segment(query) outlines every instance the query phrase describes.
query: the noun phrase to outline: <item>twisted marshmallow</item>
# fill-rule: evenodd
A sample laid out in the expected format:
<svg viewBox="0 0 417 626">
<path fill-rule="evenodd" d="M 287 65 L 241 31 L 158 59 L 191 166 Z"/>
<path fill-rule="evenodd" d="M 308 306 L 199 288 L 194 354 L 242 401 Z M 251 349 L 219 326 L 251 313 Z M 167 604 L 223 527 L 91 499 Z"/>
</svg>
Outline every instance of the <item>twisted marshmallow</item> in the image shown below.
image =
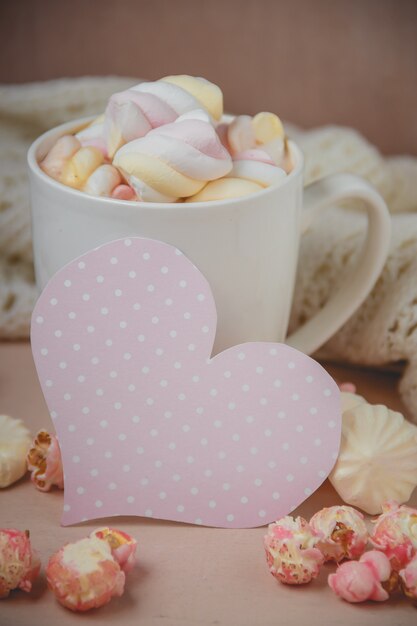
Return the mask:
<svg viewBox="0 0 417 626">
<path fill-rule="evenodd" d="M 234 157 L 232 170 L 224 178 L 210 182 L 197 194 L 187 199 L 187 202 L 199 202 L 226 199 L 244 196 L 257 192 L 277 182 L 286 176 L 284 170 L 276 166 L 270 156 L 262 150 L 258 149 L 252 149 L 238 154 Z"/>
<path fill-rule="evenodd" d="M 181 116 L 173 123 L 162 126 L 149 132 L 146 136 L 128 143 L 118 150 L 112 162 L 120 171 L 142 200 L 153 202 L 174 202 L 179 199 L 192 196 L 200 191 L 207 182 L 224 176 L 232 169 L 232 162 L 229 153 L 222 145 L 206 113 L 199 110 Z"/>
<path fill-rule="evenodd" d="M 109 156 L 113 157 L 116 151 L 124 144 L 144 136 L 152 129 L 174 122 L 177 117 L 183 114 L 196 109 L 205 109 L 214 120 L 219 120 L 223 111 L 223 98 L 221 90 L 215 85 L 205 79 L 183 75 L 184 76 L 169 76 L 157 81 L 141 83 L 125 91 L 114 94 L 110 98 L 105 112 L 104 129 L 105 140 Z"/>
</svg>

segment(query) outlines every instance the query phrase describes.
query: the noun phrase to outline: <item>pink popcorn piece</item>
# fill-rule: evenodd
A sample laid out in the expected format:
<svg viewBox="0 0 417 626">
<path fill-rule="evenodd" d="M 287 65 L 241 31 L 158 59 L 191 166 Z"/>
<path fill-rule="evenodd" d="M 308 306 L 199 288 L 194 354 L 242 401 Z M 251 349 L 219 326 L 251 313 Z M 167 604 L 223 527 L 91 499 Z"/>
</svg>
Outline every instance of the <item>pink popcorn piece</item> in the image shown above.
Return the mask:
<svg viewBox="0 0 417 626">
<path fill-rule="evenodd" d="M 126 533 L 114 529 L 102 528 L 92 532 L 89 537 L 65 545 L 50 558 L 46 569 L 46 573 L 48 585 L 62 605 L 73 611 L 85 611 L 105 605 L 115 596 L 122 596 L 124 589 L 126 572 L 133 568 L 136 545 L 136 541 Z"/>
<path fill-rule="evenodd" d="M 414 603 L 417 603 L 417 554 L 407 565 L 406 567 L 399 572 L 399 576 L 402 589 L 405 595 L 414 601 Z"/>
<path fill-rule="evenodd" d="M 412 508 L 405 505 L 400 506 L 395 502 L 389 501 L 382 506 L 382 514 L 376 519 L 374 527 L 370 535 L 370 541 L 374 548 L 383 552 L 390 559 L 392 567 L 397 572 L 403 569 L 417 555 L 417 509 Z"/>
<path fill-rule="evenodd" d="M 309 523 L 311 527 L 321 538 L 317 546 L 322 552 L 326 561 L 333 561 L 338 562 L 344 559 L 356 559 L 360 557 L 365 550 L 368 540 L 368 531 L 362 514 L 355 509 L 349 506 L 335 506 L 324 508 L 313 515 Z"/>
<path fill-rule="evenodd" d="M 32 584 L 39 574 L 40 570 L 40 560 L 36 551 L 32 548 L 29 535 L 29 531 L 21 531 L 14 529 L 0 529 L 0 599 L 8 597 L 11 590 L 20 589 L 26 592 L 31 592 Z"/>
<path fill-rule="evenodd" d="M 132 570 L 136 561 L 136 557 L 137 541 L 127 533 L 113 528 L 104 527 L 91 532 L 90 537 L 95 537 L 107 541 L 110 545 L 112 556 L 118 563 L 121 569 L 126 573 Z"/>
<path fill-rule="evenodd" d="M 357 561 L 348 561 L 340 565 L 335 573 L 329 575 L 328 580 L 329 585 L 336 595 L 351 603 L 356 603 L 363 602 L 367 600 L 380 601 L 386 601 L 390 595 L 382 583 L 386 583 L 389 587 L 391 576 L 391 567 L 389 559 L 381 552 L 377 550 L 373 550 L 366 553 Z"/>
<path fill-rule="evenodd" d="M 37 434 L 27 454 L 27 463 L 29 471 L 31 471 L 31 479 L 35 486 L 41 491 L 49 491 L 54 484 L 60 489 L 64 489 L 63 471 L 61 455 L 59 444 L 55 435 L 49 433 L 45 430 L 40 430 Z"/>
<path fill-rule="evenodd" d="M 356 393 L 356 386 L 354 383 L 350 382 L 342 382 L 344 383 L 340 383 L 339 386 L 340 391 L 341 391 L 354 394 Z"/>
<path fill-rule="evenodd" d="M 305 584 L 316 578 L 324 561 L 323 555 L 316 545 L 320 538 L 304 518 L 298 517 L 294 519 L 290 516 L 286 516 L 268 526 L 268 533 L 264 538 L 264 544 L 268 566 L 271 574 L 281 582 L 285 584 L 298 585 Z"/>
</svg>

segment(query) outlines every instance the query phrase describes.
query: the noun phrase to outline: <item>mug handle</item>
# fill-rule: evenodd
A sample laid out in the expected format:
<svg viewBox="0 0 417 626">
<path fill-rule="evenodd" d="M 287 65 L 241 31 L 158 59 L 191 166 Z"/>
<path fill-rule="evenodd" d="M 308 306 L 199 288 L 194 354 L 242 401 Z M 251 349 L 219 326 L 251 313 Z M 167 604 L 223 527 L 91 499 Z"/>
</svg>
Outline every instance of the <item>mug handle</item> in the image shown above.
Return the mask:
<svg viewBox="0 0 417 626">
<path fill-rule="evenodd" d="M 349 318 L 362 303 L 375 284 L 387 258 L 390 243 L 391 227 L 391 219 L 385 202 L 372 186 L 361 178 L 350 174 L 334 174 L 312 183 L 304 189 L 304 197 L 301 230 L 305 232 L 316 216 L 331 205 L 342 200 L 351 199 L 363 200 L 368 219 L 367 235 L 355 265 L 346 276 L 342 286 L 338 288 L 322 309 L 318 312 L 300 328 L 286 339 L 287 344 L 307 354 L 311 354 L 326 342 Z"/>
</svg>

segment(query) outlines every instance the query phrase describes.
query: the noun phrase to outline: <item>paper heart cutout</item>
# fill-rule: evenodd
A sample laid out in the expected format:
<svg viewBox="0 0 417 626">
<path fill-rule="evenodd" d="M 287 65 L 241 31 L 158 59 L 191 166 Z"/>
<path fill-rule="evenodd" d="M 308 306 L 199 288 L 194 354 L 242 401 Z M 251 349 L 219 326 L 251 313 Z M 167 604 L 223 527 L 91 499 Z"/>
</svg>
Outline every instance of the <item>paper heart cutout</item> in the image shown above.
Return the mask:
<svg viewBox="0 0 417 626">
<path fill-rule="evenodd" d="M 38 301 L 32 316 L 32 349 L 40 382 L 60 441 L 65 477 L 63 525 L 111 515 L 130 514 L 223 527 L 251 527 L 266 524 L 293 510 L 323 482 L 337 459 L 341 427 L 339 387 L 317 362 L 286 345 L 270 343 L 245 343 L 210 358 L 216 327 L 216 310 L 210 287 L 198 269 L 176 248 L 161 242 L 140 238 L 113 241 L 85 254 L 59 271 L 49 282 Z"/>
</svg>

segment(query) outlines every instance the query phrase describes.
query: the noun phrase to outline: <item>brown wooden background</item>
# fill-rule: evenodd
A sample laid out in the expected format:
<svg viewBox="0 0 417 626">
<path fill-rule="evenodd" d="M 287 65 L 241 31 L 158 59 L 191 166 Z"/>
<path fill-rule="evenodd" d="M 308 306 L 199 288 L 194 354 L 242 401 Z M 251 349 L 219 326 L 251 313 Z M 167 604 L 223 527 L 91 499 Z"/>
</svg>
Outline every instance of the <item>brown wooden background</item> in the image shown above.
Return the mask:
<svg viewBox="0 0 417 626">
<path fill-rule="evenodd" d="M 66 76 L 118 74 L 153 79 L 172 73 L 189 73 L 206 77 L 221 85 L 228 111 L 253 113 L 259 110 L 272 110 L 284 118 L 307 127 L 328 123 L 354 125 L 385 152 L 407 152 L 417 154 L 417 0 L 88 0 L 0 0 L 0 81 L 8 83 L 38 80 Z"/>
</svg>

